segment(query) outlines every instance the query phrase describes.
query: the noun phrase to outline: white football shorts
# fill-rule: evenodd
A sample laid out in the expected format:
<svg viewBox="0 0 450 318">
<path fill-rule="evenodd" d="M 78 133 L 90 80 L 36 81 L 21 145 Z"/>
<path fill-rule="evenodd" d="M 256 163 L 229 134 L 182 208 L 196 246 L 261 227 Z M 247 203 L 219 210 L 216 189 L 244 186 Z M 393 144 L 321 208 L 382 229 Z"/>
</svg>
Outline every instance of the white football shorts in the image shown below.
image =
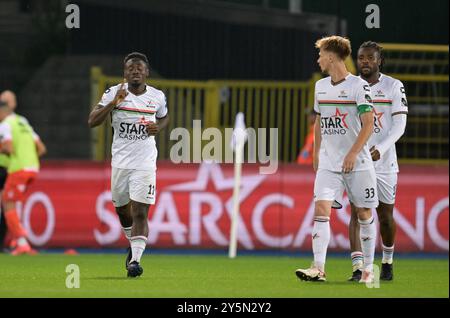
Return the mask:
<svg viewBox="0 0 450 318">
<path fill-rule="evenodd" d="M 377 176 L 377 187 L 378 191 L 379 201 L 388 204 L 394 204 L 396 195 L 398 175 L 397 173 L 377 173 L 376 178 Z"/>
<path fill-rule="evenodd" d="M 346 190 L 350 201 L 353 202 L 356 207 L 365 208 L 376 208 L 378 205 L 378 195 L 376 177 L 374 169 L 360 171 L 356 171 L 346 174 L 323 169 L 319 169 L 317 172 L 314 187 L 314 201 L 326 200 L 327 201 L 336 201 L 341 202 L 344 190 Z"/>
<path fill-rule="evenodd" d="M 156 190 L 156 170 L 149 170 L 149 171 L 129 169 L 124 169 L 112 167 L 111 184 L 112 199 L 114 207 L 122 207 L 129 203 L 130 200 L 146 204 L 155 204 Z"/>
</svg>

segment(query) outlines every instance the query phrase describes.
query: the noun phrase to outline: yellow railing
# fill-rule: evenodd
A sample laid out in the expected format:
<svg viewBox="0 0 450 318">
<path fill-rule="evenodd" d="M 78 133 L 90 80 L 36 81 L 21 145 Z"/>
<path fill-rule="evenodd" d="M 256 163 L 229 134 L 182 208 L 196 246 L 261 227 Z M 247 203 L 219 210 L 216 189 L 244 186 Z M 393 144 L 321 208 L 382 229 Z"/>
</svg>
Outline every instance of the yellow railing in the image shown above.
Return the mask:
<svg viewBox="0 0 450 318">
<path fill-rule="evenodd" d="M 383 50 L 388 51 L 392 51 L 415 52 L 433 52 L 448 53 L 450 48 L 446 45 L 423 44 L 418 44 L 396 43 L 380 43 L 380 44 L 383 48 Z"/>
<path fill-rule="evenodd" d="M 397 151 L 404 162 L 417 163 L 418 157 L 423 162 L 448 162 L 448 114 L 449 96 L 448 88 L 449 76 L 448 71 L 449 47 L 445 45 L 431 45 L 388 43 L 379 43 L 383 48 L 385 59 L 385 72 L 391 76 L 402 81 L 405 87 L 410 108 L 407 129 L 405 136 L 401 138 L 397 145 Z"/>
</svg>

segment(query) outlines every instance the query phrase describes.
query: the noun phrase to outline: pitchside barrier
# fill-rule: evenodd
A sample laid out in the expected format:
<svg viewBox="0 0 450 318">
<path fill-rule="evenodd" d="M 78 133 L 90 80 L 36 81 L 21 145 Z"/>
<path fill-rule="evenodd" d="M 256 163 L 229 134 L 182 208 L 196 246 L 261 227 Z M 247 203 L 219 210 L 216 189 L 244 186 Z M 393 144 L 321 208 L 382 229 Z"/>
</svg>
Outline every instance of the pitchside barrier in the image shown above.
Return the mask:
<svg viewBox="0 0 450 318">
<path fill-rule="evenodd" d="M 31 243 L 35 246 L 45 248 L 84 248 L 124 248 L 129 244 L 124 237 L 120 223 L 111 202 L 110 181 L 111 168 L 108 163 L 82 162 L 44 162 L 38 178 L 31 186 L 24 199 L 22 219 Z M 228 248 L 234 179 L 232 164 L 203 163 L 199 164 L 174 164 L 164 160 L 158 164 L 156 204 L 149 209 L 149 234 L 148 243 L 151 248 L 194 249 L 214 249 L 226 252 Z M 311 234 L 313 227 L 314 204 L 313 198 L 314 173 L 311 167 L 281 163 L 276 173 L 268 175 L 260 174 L 258 164 L 244 164 L 241 180 L 241 198 L 238 222 L 238 251 L 268 250 L 311 251 Z M 435 252 L 448 255 L 449 241 L 449 191 L 448 166 L 433 166 L 401 165 L 398 186 L 395 214 L 397 229 L 395 246 L 396 252 L 430 253 Z M 333 211 L 331 217 L 331 239 L 329 247 L 331 251 L 349 251 L 348 224 L 350 217 L 350 204 L 344 197 L 343 209 Z M 378 236 L 377 247 L 380 252 L 381 243 Z"/>
<path fill-rule="evenodd" d="M 215 127 L 222 131 L 228 127 L 233 127 L 234 118 L 239 111 L 245 114 L 247 127 L 260 128 L 278 128 L 278 159 L 285 162 L 294 162 L 304 142 L 308 129 L 307 116 L 313 104 L 314 82 L 321 78 L 321 74 L 313 74 L 311 80 L 302 82 L 266 81 L 235 81 L 225 80 L 198 81 L 153 79 L 149 80 L 149 84 L 165 92 L 171 118 L 169 126 L 157 139 L 160 159 L 168 159 L 171 146 L 177 142 L 169 139 L 172 128 L 183 127 L 192 132 L 193 120 L 202 120 L 202 128 Z M 448 164 L 448 46 L 428 45 L 382 44 L 385 50 L 386 63 L 382 71 L 402 81 L 405 87 L 409 104 L 409 112 L 407 128 L 405 134 L 397 144 L 397 151 L 401 162 L 416 163 L 433 163 Z M 100 161 L 110 158 L 111 129 L 109 122 L 92 131 L 92 151 L 94 159 Z M 106 89 L 121 82 L 123 78 L 104 75 L 98 67 L 92 67 L 92 106 L 97 103 Z M 348 65 L 350 70 L 355 71 L 355 65 L 349 61 Z M 203 145 L 209 141 L 203 140 Z"/>
</svg>

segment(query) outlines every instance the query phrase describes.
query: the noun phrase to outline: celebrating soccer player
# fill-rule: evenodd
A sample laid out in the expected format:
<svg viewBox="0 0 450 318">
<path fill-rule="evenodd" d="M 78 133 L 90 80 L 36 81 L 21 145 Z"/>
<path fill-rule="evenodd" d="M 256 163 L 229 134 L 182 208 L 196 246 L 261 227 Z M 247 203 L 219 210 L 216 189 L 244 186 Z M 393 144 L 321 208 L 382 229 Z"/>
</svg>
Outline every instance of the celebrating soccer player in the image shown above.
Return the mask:
<svg viewBox="0 0 450 318">
<path fill-rule="evenodd" d="M 147 57 L 143 54 L 134 52 L 126 56 L 124 60 L 124 81 L 120 84 L 106 90 L 100 102 L 91 112 L 88 122 L 90 127 L 95 127 L 103 123 L 110 113 L 112 117 L 112 126 L 114 131 L 112 147 L 112 167 L 111 184 L 112 200 L 125 234 L 130 243 L 130 247 L 126 261 L 126 267 L 129 277 L 136 277 L 142 274 L 143 270 L 140 264 L 141 257 L 145 249 L 148 235 L 148 214 L 149 206 L 155 203 L 156 189 L 156 167 L 157 151 L 154 137 L 168 124 L 168 112 L 164 93 L 146 84 L 146 80 L 149 75 L 149 63 Z"/>
<path fill-rule="evenodd" d="M 382 266 L 380 276 L 380 280 L 393 280 L 393 262 L 394 242 L 396 227 L 393 216 L 394 205 L 397 186 L 397 175 L 399 171 L 397 160 L 395 144 L 405 132 L 408 109 L 404 86 L 400 81 L 384 74 L 380 73 L 383 63 L 382 49 L 377 43 L 368 41 L 362 44 L 358 50 L 357 65 L 360 77 L 368 82 L 372 88 L 375 119 L 374 132 L 368 142 L 372 158 L 374 162 L 377 180 L 377 186 L 379 198 L 379 205 L 377 210 L 383 247 Z M 353 274 L 349 280 L 355 281 L 360 279 L 363 265 L 356 211 L 356 206 L 351 202 L 352 213 L 349 230 L 349 235 L 352 253 Z"/>
<path fill-rule="evenodd" d="M 373 263 L 375 248 L 375 240 L 376 230 L 371 209 L 377 207 L 378 202 L 375 171 L 367 142 L 374 129 L 374 120 L 371 90 L 367 82 L 360 78 L 349 73 L 343 61 L 351 54 L 351 45 L 348 39 L 338 36 L 330 36 L 317 41 L 316 46 L 319 50 L 319 56 L 318 63 L 322 71 L 331 75 L 316 82 L 314 108 L 316 114 L 314 151 L 313 164 L 316 174 L 314 189 L 315 210 L 314 215 L 314 224 L 312 234 L 312 244 L 314 256 L 314 262 L 310 268 L 296 270 L 296 274 L 301 280 L 310 281 L 326 281 L 325 267 L 326 255 L 330 237 L 330 227 L 329 223 L 332 205 L 345 188 L 355 206 L 360 228 L 361 245 L 364 258 L 364 269 L 360 282 L 366 283 L 373 281 Z"/>
</svg>

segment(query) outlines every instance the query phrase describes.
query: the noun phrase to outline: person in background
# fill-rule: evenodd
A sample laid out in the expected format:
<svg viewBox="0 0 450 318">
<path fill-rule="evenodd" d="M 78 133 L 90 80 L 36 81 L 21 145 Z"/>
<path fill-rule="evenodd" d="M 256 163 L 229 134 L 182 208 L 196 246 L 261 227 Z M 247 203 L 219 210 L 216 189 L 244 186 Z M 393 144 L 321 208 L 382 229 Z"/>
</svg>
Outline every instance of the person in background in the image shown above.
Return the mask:
<svg viewBox="0 0 450 318">
<path fill-rule="evenodd" d="M 1 195 L 3 191 L 6 180 L 7 175 L 7 171 L 9 163 L 9 155 L 2 153 L 0 153 L 0 253 L 3 252 L 5 238 L 7 230 L 6 223 L 3 217 L 3 207 L 1 203 Z M 7 134 L 8 134 L 7 126 L 0 122 L 0 145 Z M 6 105 L 6 103 L 0 100 L 0 104 Z"/>
<path fill-rule="evenodd" d="M 17 105 L 15 94 L 10 91 L 5 91 L 0 96 L 0 121 L 3 127 L 3 136 L 0 147 L 0 152 L 9 156 L 9 160 L 6 180 L 2 196 L 3 216 L 9 231 L 12 237 L 12 255 L 27 254 L 34 254 L 37 252 L 32 249 L 27 239 L 27 234 L 20 221 L 20 217 L 16 210 L 16 204 L 22 201 L 28 187 L 35 179 L 38 173 L 40 164 L 38 158 L 46 153 L 46 147 L 30 125 L 26 118 L 15 113 L 14 111 Z"/>
<path fill-rule="evenodd" d="M 299 154 L 297 158 L 297 163 L 301 165 L 312 165 L 313 161 L 313 157 L 314 137 L 314 126 L 316 118 L 316 113 L 312 110 L 311 110 L 308 115 L 308 122 L 309 128 L 307 136 L 306 136 L 304 145 Z"/>
</svg>

